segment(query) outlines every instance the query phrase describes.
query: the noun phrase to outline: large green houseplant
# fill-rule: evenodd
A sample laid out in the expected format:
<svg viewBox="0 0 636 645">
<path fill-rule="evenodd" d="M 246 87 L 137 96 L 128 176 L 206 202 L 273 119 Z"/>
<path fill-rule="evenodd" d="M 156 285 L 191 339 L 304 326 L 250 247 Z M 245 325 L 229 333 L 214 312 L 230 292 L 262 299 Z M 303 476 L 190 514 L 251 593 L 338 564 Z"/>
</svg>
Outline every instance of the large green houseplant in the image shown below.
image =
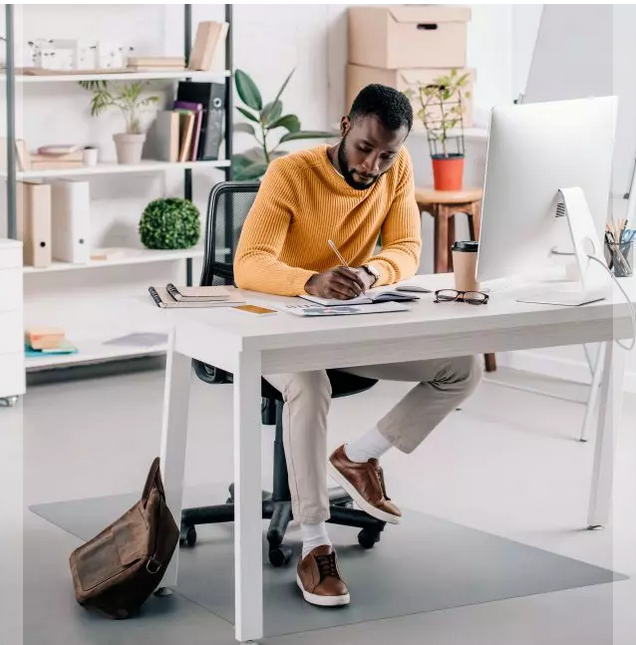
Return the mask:
<svg viewBox="0 0 636 645">
<path fill-rule="evenodd" d="M 304 139 L 324 139 L 336 136 L 333 132 L 302 130 L 299 118 L 293 114 L 283 114 L 283 105 L 280 98 L 294 72 L 290 73 L 282 85 L 273 101 L 264 104 L 260 90 L 248 74 L 239 69 L 235 74 L 235 82 L 238 95 L 244 107 L 237 105 L 237 109 L 248 121 L 236 124 L 233 130 L 253 136 L 258 145 L 232 157 L 232 163 L 235 178 L 239 180 L 257 179 L 263 176 L 270 162 L 277 157 L 284 156 L 287 152 L 279 149 L 285 142 Z M 278 129 L 281 135 L 273 145 L 270 136 Z"/>
<path fill-rule="evenodd" d="M 471 97 L 466 89 L 469 79 L 470 73 L 459 74 L 456 69 L 452 69 L 449 74 L 436 77 L 431 83 L 418 88 L 419 100 L 422 108 L 416 113 L 427 131 L 430 154 L 433 166 L 434 183 L 437 190 L 458 190 L 462 189 L 465 151 L 463 119 L 466 107 L 464 100 Z"/>
</svg>

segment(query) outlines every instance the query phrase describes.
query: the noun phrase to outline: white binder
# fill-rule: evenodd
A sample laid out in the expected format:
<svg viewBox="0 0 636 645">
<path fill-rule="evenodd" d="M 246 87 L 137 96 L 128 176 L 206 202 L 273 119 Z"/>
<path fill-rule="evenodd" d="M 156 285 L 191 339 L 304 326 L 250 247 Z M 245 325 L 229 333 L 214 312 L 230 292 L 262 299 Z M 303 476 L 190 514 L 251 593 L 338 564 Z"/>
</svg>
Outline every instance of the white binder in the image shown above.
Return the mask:
<svg viewBox="0 0 636 645">
<path fill-rule="evenodd" d="M 52 243 L 52 253 L 54 259 L 75 264 L 87 264 L 90 259 L 90 206 L 89 181 L 60 180 L 51 183 Z"/>
</svg>

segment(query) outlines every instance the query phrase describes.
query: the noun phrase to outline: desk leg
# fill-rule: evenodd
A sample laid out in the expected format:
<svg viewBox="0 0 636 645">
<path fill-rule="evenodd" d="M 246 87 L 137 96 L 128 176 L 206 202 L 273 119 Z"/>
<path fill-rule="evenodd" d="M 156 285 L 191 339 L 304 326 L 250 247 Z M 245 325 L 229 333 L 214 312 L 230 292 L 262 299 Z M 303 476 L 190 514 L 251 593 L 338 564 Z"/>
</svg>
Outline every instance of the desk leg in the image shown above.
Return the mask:
<svg viewBox="0 0 636 645">
<path fill-rule="evenodd" d="M 235 527 L 235 633 L 237 641 L 244 642 L 260 639 L 263 635 L 262 521 L 261 466 L 261 360 L 260 353 L 241 353 L 239 357 L 237 368 L 234 374 L 234 437 Z"/>
<path fill-rule="evenodd" d="M 174 351 L 174 332 L 171 336 L 167 357 L 165 381 L 161 447 L 161 468 L 166 494 L 166 501 L 175 521 L 179 526 L 181 516 L 185 462 L 191 370 L 191 358 Z M 179 546 L 177 546 L 161 583 L 161 587 L 175 587 L 177 582 Z"/>
<path fill-rule="evenodd" d="M 600 397 L 600 405 L 590 500 L 588 519 L 588 529 L 600 529 L 607 524 L 610 515 L 614 462 L 617 443 L 616 438 L 620 425 L 626 356 L 626 352 L 613 342 L 605 342 L 603 373 Z"/>
</svg>

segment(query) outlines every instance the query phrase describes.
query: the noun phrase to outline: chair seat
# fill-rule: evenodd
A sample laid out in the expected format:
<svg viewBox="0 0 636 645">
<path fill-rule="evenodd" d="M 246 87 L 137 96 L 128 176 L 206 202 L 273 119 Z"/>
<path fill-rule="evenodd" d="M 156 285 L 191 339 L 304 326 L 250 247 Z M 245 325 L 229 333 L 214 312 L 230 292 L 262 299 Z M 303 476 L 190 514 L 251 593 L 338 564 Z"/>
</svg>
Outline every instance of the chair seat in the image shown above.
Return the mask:
<svg viewBox="0 0 636 645">
<path fill-rule="evenodd" d="M 415 194 L 416 202 L 420 205 L 440 204 L 449 205 L 467 204 L 481 200 L 482 196 L 482 189 L 477 187 L 464 189 L 459 191 L 438 191 L 430 187 L 415 187 Z"/>
<path fill-rule="evenodd" d="M 332 388 L 332 398 L 337 398 L 357 394 L 367 390 L 377 383 L 377 380 L 370 379 L 354 375 L 335 369 L 329 369 L 327 372 Z M 265 379 L 262 379 L 262 385 L 261 392 L 263 398 L 281 401 L 283 400 L 282 394 Z"/>
</svg>

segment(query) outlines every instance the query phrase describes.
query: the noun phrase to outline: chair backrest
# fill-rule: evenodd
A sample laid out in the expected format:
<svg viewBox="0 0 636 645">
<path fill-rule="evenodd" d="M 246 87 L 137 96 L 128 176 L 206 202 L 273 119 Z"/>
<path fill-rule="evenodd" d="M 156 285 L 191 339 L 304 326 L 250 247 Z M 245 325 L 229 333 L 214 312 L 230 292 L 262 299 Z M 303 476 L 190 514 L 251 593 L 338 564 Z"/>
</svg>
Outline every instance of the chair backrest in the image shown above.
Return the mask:
<svg viewBox="0 0 636 645">
<path fill-rule="evenodd" d="M 207 209 L 205 240 L 204 259 L 200 282 L 200 286 L 207 286 L 223 284 L 232 285 L 234 280 L 233 265 L 236 249 L 243 225 L 253 203 L 260 186 L 260 182 L 232 182 L 228 181 L 216 184 L 212 189 L 209 195 Z"/>
</svg>

